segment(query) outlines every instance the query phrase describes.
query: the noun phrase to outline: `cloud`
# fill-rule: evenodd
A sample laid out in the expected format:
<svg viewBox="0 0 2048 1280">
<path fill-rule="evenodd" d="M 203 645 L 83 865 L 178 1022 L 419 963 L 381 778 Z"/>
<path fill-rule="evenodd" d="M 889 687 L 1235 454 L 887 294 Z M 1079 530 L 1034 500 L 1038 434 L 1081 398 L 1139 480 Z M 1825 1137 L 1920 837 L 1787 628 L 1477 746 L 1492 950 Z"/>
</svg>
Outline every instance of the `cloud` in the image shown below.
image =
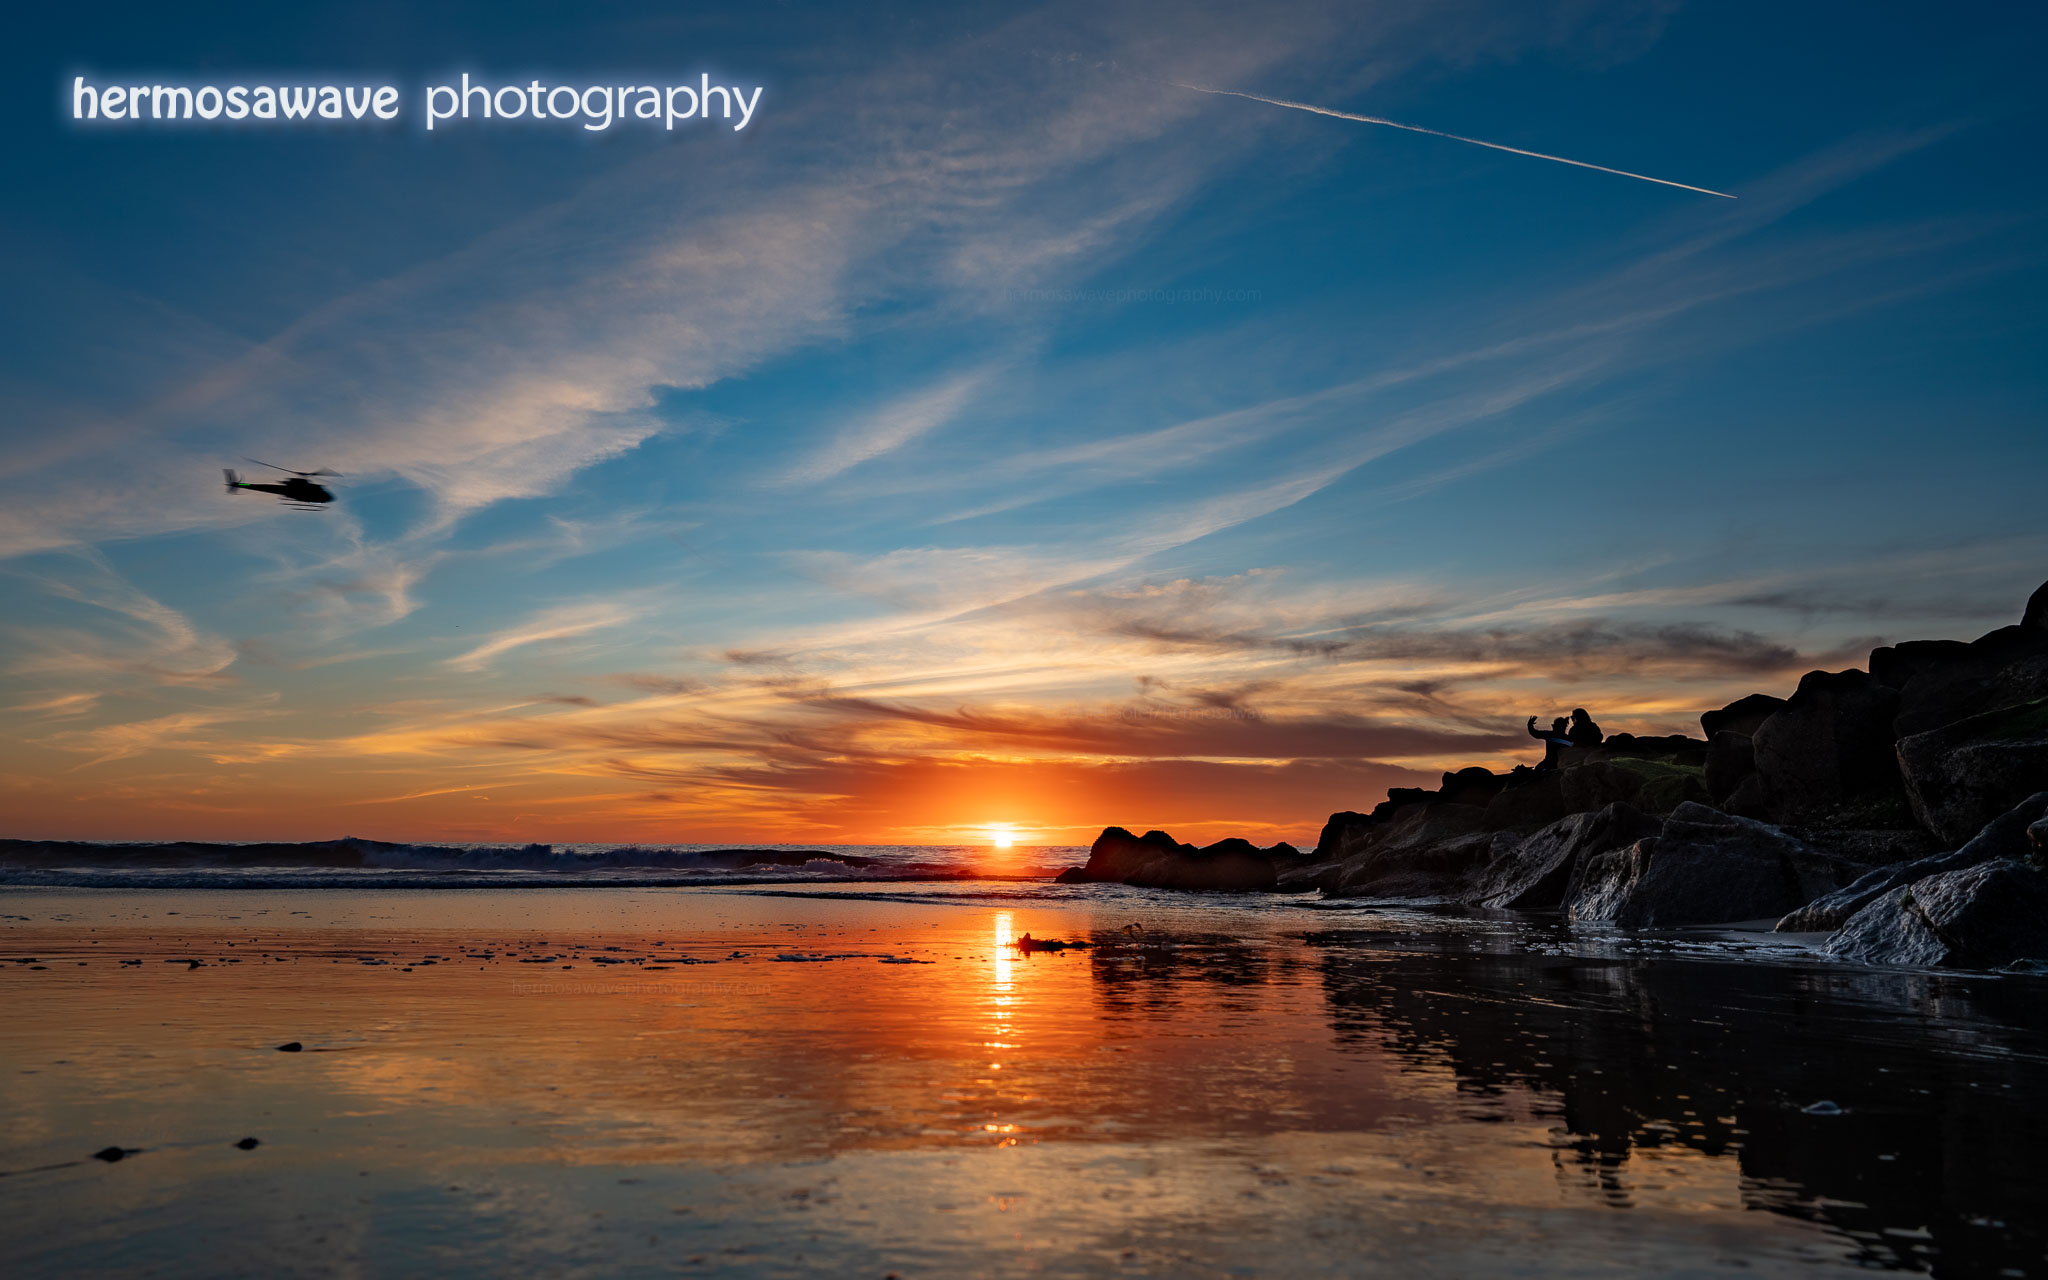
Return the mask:
<svg viewBox="0 0 2048 1280">
<path fill-rule="evenodd" d="M 539 643 L 573 638 L 627 623 L 637 616 L 634 610 L 616 602 L 598 601 L 569 604 L 545 610 L 523 621 L 497 631 L 481 643 L 461 654 L 446 660 L 446 665 L 458 671 L 475 672 L 484 670 L 496 659 L 515 649 Z"/>
<path fill-rule="evenodd" d="M 957 375 L 899 398 L 845 428 L 826 445 L 792 465 L 771 481 L 772 487 L 793 488 L 818 484 L 872 459 L 894 451 L 926 435 L 955 418 L 989 380 L 992 371 L 983 369 Z"/>
</svg>

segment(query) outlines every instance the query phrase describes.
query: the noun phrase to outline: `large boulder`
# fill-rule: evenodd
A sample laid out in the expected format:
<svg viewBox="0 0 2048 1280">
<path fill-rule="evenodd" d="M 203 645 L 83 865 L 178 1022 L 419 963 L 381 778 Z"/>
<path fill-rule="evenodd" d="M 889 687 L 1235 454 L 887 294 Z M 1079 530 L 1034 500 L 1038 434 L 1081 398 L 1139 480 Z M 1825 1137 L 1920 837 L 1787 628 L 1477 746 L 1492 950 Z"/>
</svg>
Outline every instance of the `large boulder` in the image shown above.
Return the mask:
<svg viewBox="0 0 2048 1280">
<path fill-rule="evenodd" d="M 1717 804 L 1726 800 L 1743 781 L 1755 775 L 1756 765 L 1752 738 L 1748 734 L 1724 729 L 1712 734 L 1703 771 L 1703 781 L 1707 794 Z"/>
<path fill-rule="evenodd" d="M 1482 767 L 1473 766 L 1444 774 L 1441 786 L 1437 794 L 1438 803 L 1464 804 L 1484 807 L 1505 788 L 1507 778 Z"/>
<path fill-rule="evenodd" d="M 1958 841 L 2033 793 L 2048 787 L 2048 697 L 1976 715 L 1899 741 L 1896 752 L 1913 810 L 1926 827 L 1945 840 Z"/>
<path fill-rule="evenodd" d="M 1782 819 L 1819 815 L 1848 803 L 1895 794 L 1903 788 L 1894 751 L 1892 726 L 1900 694 L 1859 669 L 1832 673 L 1815 670 L 1802 678 L 1792 698 L 1758 727 L 1752 738 L 1756 770 L 1763 777 L 1775 815 Z"/>
<path fill-rule="evenodd" d="M 1626 804 L 1614 803 L 1596 812 L 1569 815 L 1522 840 L 1509 835 L 1498 836 L 1489 850 L 1490 859 L 1470 894 L 1469 901 L 1492 908 L 1527 910 L 1553 909 L 1562 906 L 1574 874 L 1585 858 L 1629 845 L 1661 831 L 1662 822 Z"/>
<path fill-rule="evenodd" d="M 1897 652 L 1916 651 L 1921 655 L 1908 676 L 1899 684 L 1900 702 L 1893 729 L 1901 737 L 1933 730 L 1971 716 L 2048 696 L 2048 640 L 2022 627 L 2006 627 L 1990 633 L 1967 645 L 1953 642 L 1920 642 L 1896 647 Z M 1882 662 L 1886 671 L 1898 668 L 1902 662 L 1895 657 Z M 1874 672 L 1887 651 L 1878 650 L 1871 655 Z"/>
<path fill-rule="evenodd" d="M 1406 805 L 1347 849 L 1346 856 L 1317 883 L 1331 896 L 1398 898 L 1447 898 L 1459 895 L 1471 875 L 1486 864 L 1495 833 L 1489 828 L 1486 809 L 1471 805 L 1430 803 Z"/>
<path fill-rule="evenodd" d="M 1369 815 L 1348 810 L 1331 814 L 1321 831 L 1314 853 L 1318 859 L 1330 859 L 1338 856 L 1346 839 L 1372 825 L 1375 820 Z"/>
<path fill-rule="evenodd" d="M 1658 835 L 1589 859 L 1570 891 L 1567 907 L 1573 921 L 1609 923 L 1631 927 L 1670 927 L 1776 917 L 1821 892 L 1833 889 L 1845 878 L 1840 862 L 1777 827 L 1689 802 L 1674 811 Z"/>
<path fill-rule="evenodd" d="M 1710 742 L 1721 732 L 1731 732 L 1746 737 L 1752 736 L 1765 719 L 1785 705 L 1785 700 L 1761 693 L 1748 695 L 1720 709 L 1702 713 L 1700 720 L 1706 739 Z"/>
<path fill-rule="evenodd" d="M 1928 877 L 1893 889 L 1857 912 L 1824 947 L 1822 953 L 1836 959 L 1872 964 L 1990 969 L 2027 959 L 2048 959 L 2048 875 L 2019 861 L 2000 859 Z"/>
<path fill-rule="evenodd" d="M 1782 932 L 1815 932 L 1841 929 L 1849 919 L 1882 896 L 1926 878 L 1999 859 L 2025 860 L 2032 854 L 2030 827 L 2048 814 L 2048 791 L 2041 791 L 1985 825 L 1969 842 L 1954 850 L 1872 870 L 1839 889 L 1819 897 L 1786 915 L 1775 927 Z"/>
</svg>

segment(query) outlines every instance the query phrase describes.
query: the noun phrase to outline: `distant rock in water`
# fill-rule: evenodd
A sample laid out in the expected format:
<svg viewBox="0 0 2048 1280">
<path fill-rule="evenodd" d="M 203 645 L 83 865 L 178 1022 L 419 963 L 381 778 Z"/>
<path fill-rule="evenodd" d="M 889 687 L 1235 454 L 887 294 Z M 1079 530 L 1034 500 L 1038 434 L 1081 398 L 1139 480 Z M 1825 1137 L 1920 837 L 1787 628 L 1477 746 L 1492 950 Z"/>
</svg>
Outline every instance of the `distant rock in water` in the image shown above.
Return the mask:
<svg viewBox="0 0 2048 1280">
<path fill-rule="evenodd" d="M 1111 882 L 1153 888 L 1239 892 L 1270 890 L 1275 886 L 1278 864 L 1299 862 L 1300 853 L 1285 842 L 1263 850 L 1240 838 L 1230 838 L 1202 848 L 1182 844 L 1165 832 L 1154 830 L 1137 837 L 1122 827 L 1107 827 L 1093 843 L 1087 865 L 1060 872 L 1057 883 Z"/>
</svg>

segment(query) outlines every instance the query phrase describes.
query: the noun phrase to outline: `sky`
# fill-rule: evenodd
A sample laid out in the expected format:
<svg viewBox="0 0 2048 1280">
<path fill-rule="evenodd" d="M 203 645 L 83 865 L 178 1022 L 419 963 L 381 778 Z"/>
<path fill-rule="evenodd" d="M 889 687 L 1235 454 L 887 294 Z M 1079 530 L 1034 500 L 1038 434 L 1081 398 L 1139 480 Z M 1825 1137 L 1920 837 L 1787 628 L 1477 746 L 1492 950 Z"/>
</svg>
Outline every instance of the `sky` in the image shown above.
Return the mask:
<svg viewBox="0 0 2048 1280">
<path fill-rule="evenodd" d="M 1025 843 L 1084 844 L 1105 825 L 1311 844 L 1324 818 L 1454 768 L 1537 759 L 1522 721 L 1586 706 L 1610 732 L 1697 732 L 1698 713 L 1905 638 L 1970 637 L 2011 621 L 2047 574 L 2048 272 L 2044 12 L 2006 4 L 1393 1 L 1355 4 L 401 5 L 46 7 L 20 17 L 6 48 L 5 308 L 0 308 L 0 834 L 22 838 L 969 844 L 1006 825 Z M 764 90 L 746 129 L 422 128 L 415 95 L 464 71 L 500 83 L 726 82 Z M 198 82 L 325 79 L 403 86 L 400 121 L 287 129 L 82 127 L 68 119 L 72 76 Z M 342 472 L 332 508 L 304 511 L 220 482 L 248 459 Z M 1329 115 L 1360 114 L 1706 189 L 1701 192 Z"/>
</svg>

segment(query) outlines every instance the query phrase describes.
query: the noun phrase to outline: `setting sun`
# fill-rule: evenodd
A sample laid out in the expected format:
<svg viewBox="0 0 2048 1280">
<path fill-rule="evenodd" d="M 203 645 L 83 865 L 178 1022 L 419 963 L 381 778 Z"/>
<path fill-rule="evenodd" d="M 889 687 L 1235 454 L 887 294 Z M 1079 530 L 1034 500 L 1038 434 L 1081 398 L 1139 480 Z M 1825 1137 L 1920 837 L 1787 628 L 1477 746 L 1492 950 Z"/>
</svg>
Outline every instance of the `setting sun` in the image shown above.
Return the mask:
<svg viewBox="0 0 2048 1280">
<path fill-rule="evenodd" d="M 1006 824 L 997 824 L 990 827 L 990 842 L 996 849 L 1009 849 L 1014 845 L 1015 835 L 1013 828 Z"/>
</svg>

